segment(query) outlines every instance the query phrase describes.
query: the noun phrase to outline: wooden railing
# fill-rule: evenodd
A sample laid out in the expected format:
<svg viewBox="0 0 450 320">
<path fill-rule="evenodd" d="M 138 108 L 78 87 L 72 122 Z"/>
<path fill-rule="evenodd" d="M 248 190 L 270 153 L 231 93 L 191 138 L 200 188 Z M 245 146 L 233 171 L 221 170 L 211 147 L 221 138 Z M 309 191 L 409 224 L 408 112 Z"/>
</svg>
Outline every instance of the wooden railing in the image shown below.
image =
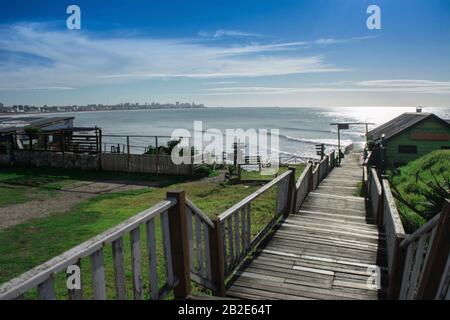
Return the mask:
<svg viewBox="0 0 450 320">
<path fill-rule="evenodd" d="M 210 218 L 199 209 L 188 199 L 186 199 L 186 209 L 188 229 L 189 252 L 190 260 L 190 276 L 191 280 L 204 287 L 211 290 L 216 291 L 216 286 L 213 282 L 212 273 L 211 248 L 213 244 L 213 240 L 215 229 L 214 224 Z"/>
<path fill-rule="evenodd" d="M 316 164 L 312 171 L 312 188 L 313 190 L 317 189 L 317 188 L 320 183 L 336 165 L 336 160 L 335 153 L 334 151 L 330 153 L 331 154 L 325 156 L 320 162 Z"/>
<path fill-rule="evenodd" d="M 367 180 L 365 184 L 366 193 L 369 199 L 370 208 L 370 212 L 375 222 L 379 225 L 381 225 L 382 218 L 383 212 L 383 191 L 378 174 L 375 168 L 371 168 L 367 169 L 365 165 L 363 168 L 365 168 L 368 176 Z"/>
<path fill-rule="evenodd" d="M 125 237 L 130 238 L 131 272 L 132 298 L 143 299 L 145 294 L 154 299 L 165 299 L 172 291 L 174 298 L 186 298 L 191 292 L 191 281 L 211 291 L 218 296 L 225 296 L 226 281 L 240 265 L 251 251 L 272 231 L 274 226 L 281 219 L 298 210 L 312 186 L 313 172 L 313 164 L 309 163 L 296 183 L 295 178 L 295 167 L 289 167 L 289 170 L 265 185 L 212 220 L 186 198 L 183 191 L 167 193 L 167 199 L 112 228 L 10 281 L 0 286 L 0 299 L 21 299 L 29 291 L 37 287 L 38 299 L 54 299 L 61 296 L 60 291 L 56 294 L 54 280 L 57 273 L 61 274 L 69 267 L 76 265 L 80 266 L 82 259 L 89 258 L 92 283 L 83 282 L 81 289 L 68 290 L 68 299 L 89 299 L 87 285 L 91 285 L 92 299 L 105 299 L 112 295 L 107 293 L 107 287 L 114 286 L 116 299 L 128 298 L 124 242 Z M 263 198 L 264 217 L 252 215 L 252 211 L 259 205 L 259 198 Z M 147 240 L 145 248 L 147 261 L 142 262 L 141 241 L 141 233 L 145 234 Z M 114 284 L 106 283 L 109 278 L 105 276 L 105 270 L 113 268 L 114 274 Z M 111 246 L 112 259 L 104 259 L 105 248 Z M 147 266 L 148 286 L 144 286 L 142 270 Z M 164 267 L 163 283 L 160 287 L 161 280 L 157 270 Z M 255 230 L 254 218 L 259 219 L 260 228 Z M 160 221 L 160 233 L 155 227 L 156 218 Z M 327 172 L 335 166 L 326 161 Z M 110 261 L 113 266 L 106 266 L 104 261 Z M 83 273 L 82 279 L 90 278 Z M 261 218 L 268 220 L 261 224 Z M 158 243 L 163 250 L 157 250 Z M 156 253 L 160 251 L 164 253 L 160 256 Z"/>
<path fill-rule="evenodd" d="M 281 217 L 290 213 L 290 199 L 292 199 L 293 181 L 293 172 L 289 170 L 265 185 L 255 192 L 230 208 L 218 216 L 219 227 L 221 228 L 224 262 L 224 277 L 230 276 L 243 259 L 251 250 L 267 233 L 277 221 Z M 276 187 L 276 195 L 273 199 L 274 210 L 271 218 L 264 228 L 255 234 L 252 233 L 252 205 L 257 199 Z"/>
<path fill-rule="evenodd" d="M 387 177 L 383 177 L 382 181 L 383 193 L 383 221 L 382 225 L 385 231 L 385 235 L 387 254 L 387 260 L 389 279 L 389 289 L 388 296 L 394 299 L 398 296 L 403 268 L 404 258 L 404 253 L 399 244 L 405 239 L 405 233 L 395 202 L 393 195 L 392 195 Z"/>
<path fill-rule="evenodd" d="M 312 163 L 309 163 L 298 180 L 296 184 L 295 199 L 294 201 L 295 205 L 295 212 L 297 212 L 300 208 L 304 200 L 311 189 L 312 179 L 312 173 L 313 167 Z"/>
<path fill-rule="evenodd" d="M 55 280 L 57 273 L 65 272 L 69 266 L 80 266 L 80 261 L 84 258 L 90 259 L 91 283 L 93 299 L 102 300 L 107 298 L 104 255 L 108 246 L 112 251 L 112 266 L 114 274 L 115 298 L 120 299 L 127 299 L 127 282 L 125 269 L 124 238 L 128 235 L 130 240 L 133 298 L 139 300 L 144 298 L 143 277 L 141 269 L 144 265 L 141 260 L 141 230 L 146 236 L 146 247 L 148 258 L 148 281 L 149 285 L 148 294 L 152 299 L 163 299 L 180 283 L 180 279 L 175 276 L 174 266 L 181 267 L 179 261 L 175 261 L 180 255 L 179 243 L 175 234 L 180 233 L 179 227 L 180 215 L 177 206 L 184 205 L 179 203 L 177 199 L 168 194 L 167 200 L 161 202 L 114 227 L 50 260 L 14 279 L 0 286 L 0 300 L 7 299 L 22 299 L 27 292 L 37 287 L 37 294 L 39 299 L 56 299 Z M 163 252 L 162 261 L 157 259 L 157 241 L 155 223 L 157 217 L 160 221 L 160 229 Z M 68 298 L 77 300 L 85 298 L 83 293 L 86 289 L 84 281 L 79 289 L 68 290 Z M 165 267 L 164 285 L 158 287 L 158 265 L 161 261 Z M 81 279 L 86 280 L 89 276 L 83 273 Z"/>
<path fill-rule="evenodd" d="M 450 272 L 449 267 L 450 256 L 449 252 L 450 246 L 450 201 L 445 202 L 442 212 L 405 239 L 401 244 L 402 249 L 406 250 L 405 266 L 403 273 L 399 298 L 404 300 L 421 299 L 450 299 L 449 283 Z"/>
</svg>

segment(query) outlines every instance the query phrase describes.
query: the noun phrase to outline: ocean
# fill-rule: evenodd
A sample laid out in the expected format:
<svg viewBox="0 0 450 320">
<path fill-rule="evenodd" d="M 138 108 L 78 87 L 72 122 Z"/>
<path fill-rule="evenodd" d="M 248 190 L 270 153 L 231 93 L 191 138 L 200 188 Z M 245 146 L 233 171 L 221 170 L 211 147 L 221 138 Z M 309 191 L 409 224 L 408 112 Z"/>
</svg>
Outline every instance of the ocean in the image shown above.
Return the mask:
<svg viewBox="0 0 450 320">
<path fill-rule="evenodd" d="M 357 108 L 338 107 L 334 108 L 217 108 L 150 110 L 89 112 L 46 114 L 44 116 L 75 116 L 74 126 L 86 126 L 90 127 L 97 126 L 102 128 L 103 134 L 126 135 L 149 135 L 170 136 L 174 129 L 187 129 L 192 133 L 195 121 L 202 121 L 204 130 L 215 128 L 220 130 L 225 134 L 225 129 L 280 129 L 279 150 L 285 154 L 307 157 L 316 157 L 315 144 L 325 143 L 327 152 L 337 147 L 337 128 L 329 124 L 335 122 L 374 122 L 376 126 L 370 126 L 369 129 L 381 124 L 404 112 L 414 112 L 416 108 L 384 107 L 363 107 Z M 341 131 L 341 145 L 364 141 L 365 126 L 353 125 L 347 130 Z M 450 108 L 424 108 L 423 112 L 432 112 L 445 119 L 450 119 Z M 112 137 L 105 137 L 104 142 L 123 143 L 123 139 Z M 149 145 L 153 142 L 146 142 L 144 138 L 140 138 L 138 142 L 131 142 L 137 146 Z"/>
</svg>

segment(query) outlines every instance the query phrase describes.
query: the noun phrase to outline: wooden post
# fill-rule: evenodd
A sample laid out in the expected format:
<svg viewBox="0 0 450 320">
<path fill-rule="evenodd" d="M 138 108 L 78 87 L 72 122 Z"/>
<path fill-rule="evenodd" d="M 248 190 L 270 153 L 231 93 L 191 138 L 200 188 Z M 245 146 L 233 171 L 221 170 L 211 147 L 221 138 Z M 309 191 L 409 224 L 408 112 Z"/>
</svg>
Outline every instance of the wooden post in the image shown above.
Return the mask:
<svg viewBox="0 0 450 320">
<path fill-rule="evenodd" d="M 438 291 L 441 279 L 445 273 L 445 269 L 450 250 L 450 200 L 445 200 L 436 228 L 436 233 L 430 250 L 429 257 L 423 271 L 423 275 L 418 288 L 416 299 L 421 299 L 430 300 L 435 299 Z"/>
<path fill-rule="evenodd" d="M 310 161 L 311 164 L 310 169 L 308 175 L 309 173 L 309 181 L 308 192 L 312 191 L 313 189 L 313 175 L 314 165 L 312 161 Z"/>
<path fill-rule="evenodd" d="M 190 294 L 191 289 L 190 274 L 190 264 L 189 245 L 187 219 L 186 212 L 185 195 L 184 191 L 167 192 L 167 199 L 173 198 L 178 202 L 168 210 L 169 223 L 170 241 L 172 254 L 173 268 L 174 273 L 179 280 L 179 284 L 174 289 L 174 295 L 175 299 L 183 299 Z"/>
<path fill-rule="evenodd" d="M 339 124 L 338 126 L 338 166 L 340 166 L 341 162 L 341 154 L 340 139 L 340 133 Z"/>
<path fill-rule="evenodd" d="M 388 298 L 391 300 L 397 300 L 399 297 L 404 268 L 405 261 L 406 257 L 406 250 L 400 247 L 401 242 L 405 239 L 405 235 L 396 235 L 394 242 L 392 267 L 392 271 L 389 275 L 389 279 Z"/>
<path fill-rule="evenodd" d="M 288 169 L 289 170 L 291 174 L 289 176 L 288 186 L 287 205 L 288 205 L 287 209 L 284 213 L 284 217 L 286 217 L 290 215 L 290 214 L 295 212 L 294 211 L 295 203 L 292 201 L 295 201 L 296 190 L 296 185 L 295 176 L 296 168 L 293 166 L 289 166 Z"/>
<path fill-rule="evenodd" d="M 220 220 L 216 218 L 213 220 L 214 228 L 209 228 L 209 233 L 211 253 L 211 271 L 212 281 L 216 287 L 216 289 L 214 293 L 216 296 L 223 297 L 225 296 L 225 272 L 223 239 L 221 224 Z"/>
<path fill-rule="evenodd" d="M 401 242 L 406 238 L 405 234 L 401 233 L 396 233 L 394 236 L 392 258 L 391 267 L 389 271 L 389 286 L 387 295 L 389 299 L 394 300 L 399 298 L 400 291 L 406 257 L 406 250 L 400 246 Z M 385 208 L 384 200 L 386 191 L 384 190 L 389 187 L 388 176 L 382 175 L 382 189 L 383 215 L 384 217 L 384 206 Z M 395 207 L 395 203 L 387 203 L 387 206 L 391 207 Z M 391 199 L 387 198 L 387 202 Z"/>
<path fill-rule="evenodd" d="M 131 168 L 131 164 L 130 147 L 130 137 L 128 136 L 126 137 L 127 149 L 127 171 L 130 172 Z"/>
</svg>

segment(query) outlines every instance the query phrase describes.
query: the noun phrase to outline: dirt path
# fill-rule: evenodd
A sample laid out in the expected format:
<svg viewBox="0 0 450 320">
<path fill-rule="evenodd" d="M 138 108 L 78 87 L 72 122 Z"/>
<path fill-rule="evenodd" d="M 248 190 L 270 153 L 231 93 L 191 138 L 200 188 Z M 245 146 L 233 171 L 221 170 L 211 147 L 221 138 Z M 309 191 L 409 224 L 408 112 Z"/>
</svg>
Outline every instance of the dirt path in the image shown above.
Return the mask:
<svg viewBox="0 0 450 320">
<path fill-rule="evenodd" d="M 40 194 L 30 201 L 24 203 L 16 204 L 0 208 L 0 230 L 4 229 L 9 227 L 26 221 L 32 218 L 46 217 L 53 213 L 65 213 L 81 202 L 104 193 L 124 191 L 157 186 L 157 183 L 153 183 L 149 182 L 144 184 L 141 182 L 134 183 L 118 181 L 120 182 L 81 182 L 72 184 L 60 190 L 49 196 L 43 196 Z M 36 188 L 30 188 L 30 193 L 36 192 Z"/>
</svg>

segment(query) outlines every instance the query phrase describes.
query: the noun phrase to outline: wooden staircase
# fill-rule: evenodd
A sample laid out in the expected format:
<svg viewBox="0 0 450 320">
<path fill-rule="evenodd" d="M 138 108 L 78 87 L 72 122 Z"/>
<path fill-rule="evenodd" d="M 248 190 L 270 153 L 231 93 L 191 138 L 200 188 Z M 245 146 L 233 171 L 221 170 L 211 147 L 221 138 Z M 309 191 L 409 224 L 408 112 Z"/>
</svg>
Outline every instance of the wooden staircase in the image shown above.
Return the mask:
<svg viewBox="0 0 450 320">
<path fill-rule="evenodd" d="M 384 297 L 384 289 L 387 285 L 386 279 L 384 235 L 367 215 L 365 199 L 358 196 L 358 182 L 362 181 L 361 154 L 352 152 L 343 162 L 341 167 L 335 168 L 321 183 L 317 189 L 309 193 L 298 212 L 289 216 L 280 224 L 268 243 L 264 246 L 235 273 L 235 278 L 227 292 L 228 297 L 248 299 L 379 299 Z M 374 286 L 377 282 L 371 280 L 378 270 L 380 288 Z"/>
</svg>

